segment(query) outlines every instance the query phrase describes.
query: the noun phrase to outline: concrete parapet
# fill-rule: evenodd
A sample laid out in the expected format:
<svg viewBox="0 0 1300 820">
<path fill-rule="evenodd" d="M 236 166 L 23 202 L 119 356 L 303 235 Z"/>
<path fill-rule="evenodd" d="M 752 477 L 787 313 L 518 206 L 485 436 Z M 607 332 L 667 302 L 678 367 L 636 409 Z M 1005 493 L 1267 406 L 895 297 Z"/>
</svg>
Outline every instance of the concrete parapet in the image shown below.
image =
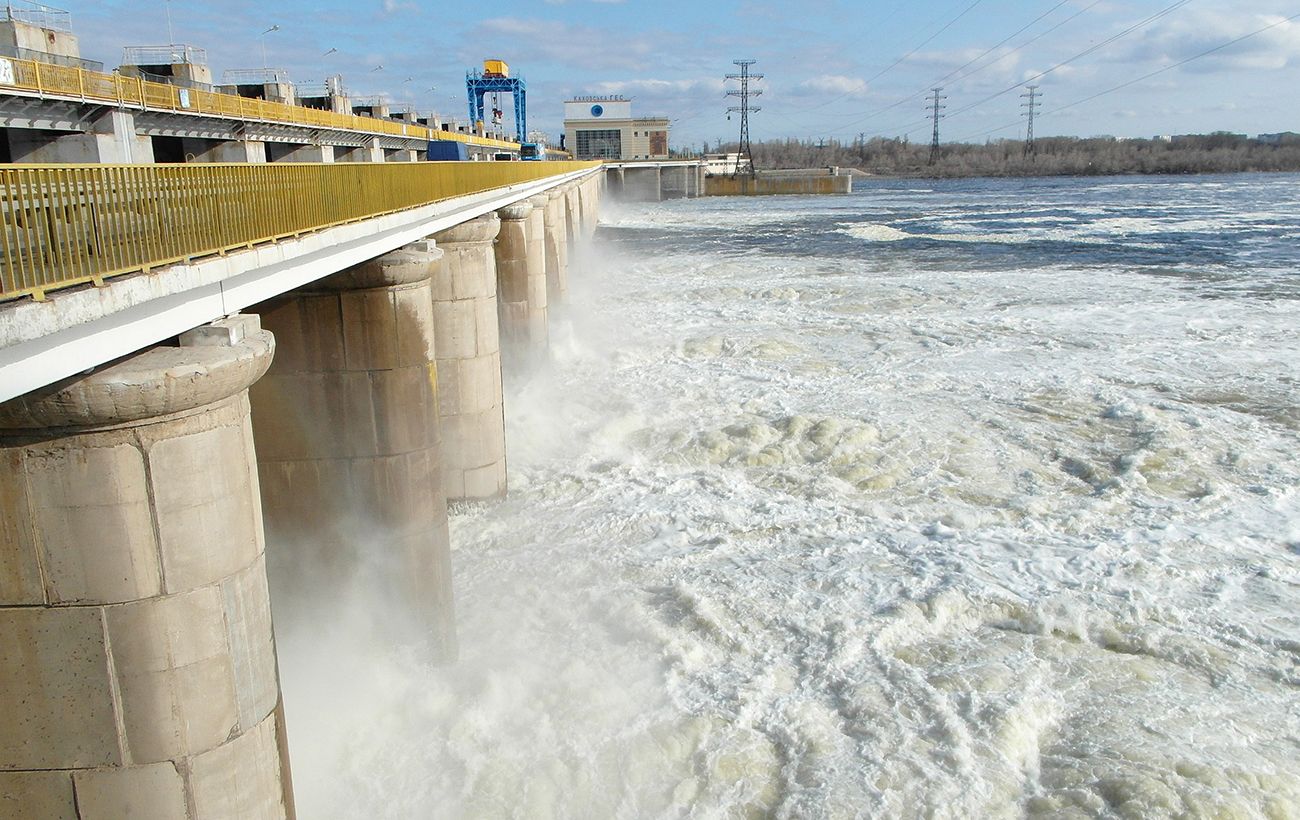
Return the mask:
<svg viewBox="0 0 1300 820">
<path fill-rule="evenodd" d="M 450 659 L 455 653 L 449 550 L 437 410 L 435 340 L 430 276 L 440 267 L 442 251 L 420 242 L 369 261 L 256 306 L 266 326 L 278 335 L 281 353 L 266 377 L 252 390 L 253 424 L 261 445 L 259 467 L 272 563 L 272 580 L 295 608 L 304 597 L 339 596 L 357 581 L 392 598 L 374 610 L 372 628 L 387 641 L 414 641 L 437 659 Z"/>
<path fill-rule="evenodd" d="M 269 366 L 275 343 L 251 316 L 224 321 L 224 332 L 191 335 L 178 346 L 161 346 L 0 405 L 0 636 L 0 688 L 7 700 L 0 719 L 0 815 L 42 817 L 284 818 L 294 814 L 280 712 L 280 695 L 263 550 L 262 524 L 247 389 Z"/>
<path fill-rule="evenodd" d="M 436 234 L 434 238 L 445 254 L 442 269 L 435 274 L 432 294 L 435 325 L 440 418 L 443 430 L 444 470 L 448 500 L 486 500 L 506 494 L 506 466 L 496 262 L 493 245 L 502 225 L 496 214 L 487 214 Z"/>
</svg>

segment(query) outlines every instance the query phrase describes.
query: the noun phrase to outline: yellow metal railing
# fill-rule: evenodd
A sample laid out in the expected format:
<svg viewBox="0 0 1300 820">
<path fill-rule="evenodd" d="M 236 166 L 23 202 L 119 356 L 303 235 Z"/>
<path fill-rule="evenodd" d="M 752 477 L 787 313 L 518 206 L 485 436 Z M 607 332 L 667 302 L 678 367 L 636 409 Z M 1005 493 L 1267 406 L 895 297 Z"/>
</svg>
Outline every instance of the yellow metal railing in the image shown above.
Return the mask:
<svg viewBox="0 0 1300 820">
<path fill-rule="evenodd" d="M 595 162 L 438 162 L 430 163 L 91 165 L 0 165 L 0 301 L 26 295 L 41 299 L 45 291 L 90 282 L 98 284 L 105 278 L 241 248 L 456 197 L 598 166 Z"/>
<path fill-rule="evenodd" d="M 30 92 L 114 103 L 130 107 L 338 129 L 419 139 L 453 140 L 487 147 L 518 149 L 517 143 L 490 138 L 432 129 L 420 125 L 334 112 L 146 81 L 139 78 L 93 72 L 75 68 L 21 59 L 6 58 L 13 68 L 13 82 L 0 82 L 0 90 L 12 88 Z"/>
</svg>

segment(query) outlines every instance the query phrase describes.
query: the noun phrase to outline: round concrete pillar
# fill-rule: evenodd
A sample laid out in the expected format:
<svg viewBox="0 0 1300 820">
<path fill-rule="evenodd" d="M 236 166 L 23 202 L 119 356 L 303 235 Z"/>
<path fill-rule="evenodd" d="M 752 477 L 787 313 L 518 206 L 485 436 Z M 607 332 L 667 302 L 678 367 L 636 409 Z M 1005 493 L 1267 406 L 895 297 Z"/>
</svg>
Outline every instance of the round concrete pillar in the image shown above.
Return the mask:
<svg viewBox="0 0 1300 820">
<path fill-rule="evenodd" d="M 544 230 L 545 274 L 548 297 L 548 306 L 560 302 L 567 291 L 568 242 L 565 208 L 565 197 L 561 188 L 552 188 L 547 195 L 547 203 L 544 213 Z"/>
<path fill-rule="evenodd" d="M 259 463 L 275 593 L 299 615 L 316 615 L 322 602 L 359 591 L 366 595 L 371 629 L 385 641 L 414 642 L 438 661 L 455 657 L 449 546 L 437 410 L 434 322 L 430 278 L 441 261 L 441 251 L 421 242 L 328 277 L 257 306 L 265 326 L 276 334 L 281 352 L 265 378 L 251 391 L 254 427 L 260 444 Z"/>
<path fill-rule="evenodd" d="M 581 180 L 579 185 L 582 219 L 582 234 L 585 239 L 592 239 L 598 223 L 597 204 L 599 183 L 597 174 L 591 174 Z"/>
<path fill-rule="evenodd" d="M 588 177 L 591 204 L 589 216 L 589 225 L 588 230 L 589 236 L 593 236 L 598 226 L 599 220 L 599 212 L 602 189 L 600 177 L 597 175 L 592 175 Z"/>
<path fill-rule="evenodd" d="M 507 206 L 496 211 L 502 223 L 495 246 L 496 260 L 498 303 L 502 344 L 507 367 L 518 365 L 532 347 L 544 345 L 545 337 L 533 340 L 533 324 L 530 320 L 530 299 L 533 277 L 539 273 L 543 284 L 545 275 L 540 243 L 530 243 L 534 210 L 532 202 L 525 200 Z M 535 264 L 539 265 L 537 270 L 532 269 Z"/>
<path fill-rule="evenodd" d="M 434 235 L 445 255 L 443 267 L 434 279 L 433 300 L 435 323 L 440 418 L 442 426 L 445 485 L 448 500 L 485 500 L 502 496 L 506 491 L 506 469 L 496 265 L 493 244 L 502 224 L 496 214 L 487 214 Z"/>
<path fill-rule="evenodd" d="M 569 182 L 560 189 L 564 199 L 565 220 L 566 232 L 571 255 L 580 236 L 580 230 L 579 223 L 581 215 L 577 195 L 577 188 L 576 183 Z"/>
<path fill-rule="evenodd" d="M 534 351 L 546 349 L 549 339 L 548 316 L 548 290 L 546 270 L 545 218 L 550 198 L 543 193 L 527 200 L 534 207 L 528 218 L 527 254 L 528 272 L 527 297 L 528 304 L 527 321 L 527 336 L 529 345 Z"/>
<path fill-rule="evenodd" d="M 264 542 L 247 389 L 270 366 L 275 342 L 250 315 L 222 321 L 214 333 L 183 337 L 181 346 L 161 346 L 0 405 L 0 690 L 0 815 L 18 817 L 284 818 L 293 813 L 264 555 Z"/>
</svg>

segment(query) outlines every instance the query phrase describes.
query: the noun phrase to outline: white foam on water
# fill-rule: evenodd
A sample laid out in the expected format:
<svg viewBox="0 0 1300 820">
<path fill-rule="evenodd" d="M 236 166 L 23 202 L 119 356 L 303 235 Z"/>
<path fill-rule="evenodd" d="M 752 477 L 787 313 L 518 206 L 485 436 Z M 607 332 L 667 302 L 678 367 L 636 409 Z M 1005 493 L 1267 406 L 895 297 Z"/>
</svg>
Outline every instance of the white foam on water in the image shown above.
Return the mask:
<svg viewBox="0 0 1300 820">
<path fill-rule="evenodd" d="M 350 695 L 300 769 L 304 817 L 910 817 L 1135 816 L 1291 817 L 1300 815 L 1300 399 L 1300 302 L 1206 295 L 1192 286 L 1123 269 L 1029 267 L 994 271 L 906 267 L 875 275 L 867 258 L 701 254 L 670 247 L 653 259 L 613 255 L 580 280 L 553 324 L 554 364 L 508 396 L 510 498 L 451 515 L 462 659 L 454 667 L 428 668 L 398 653 L 376 653 L 338 685 Z M 702 223 L 723 219 L 715 205 L 674 202 L 674 217 Z M 285 684 L 292 741 L 294 728 L 294 687 Z"/>
</svg>

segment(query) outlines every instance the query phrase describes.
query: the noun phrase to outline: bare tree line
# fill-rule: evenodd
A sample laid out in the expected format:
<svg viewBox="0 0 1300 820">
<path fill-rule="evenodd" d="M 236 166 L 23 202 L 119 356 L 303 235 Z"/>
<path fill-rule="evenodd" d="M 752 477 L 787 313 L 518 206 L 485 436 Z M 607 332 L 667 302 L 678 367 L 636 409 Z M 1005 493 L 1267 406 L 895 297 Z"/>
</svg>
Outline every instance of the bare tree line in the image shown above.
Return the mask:
<svg viewBox="0 0 1300 820">
<path fill-rule="evenodd" d="M 999 140 L 981 144 L 955 143 L 942 145 L 932 164 L 930 143 L 912 143 L 903 138 L 878 138 L 849 142 L 787 139 L 752 143 L 755 164 L 758 170 L 834 166 L 859 169 L 864 173 L 889 176 L 946 177 L 1214 173 L 1300 171 L 1300 137 L 1273 144 L 1235 134 L 1221 132 L 1168 139 L 1140 139 L 1039 137 L 1032 152 L 1026 152 L 1024 141 Z M 733 144 L 720 146 L 723 151 L 737 150 Z"/>
</svg>

